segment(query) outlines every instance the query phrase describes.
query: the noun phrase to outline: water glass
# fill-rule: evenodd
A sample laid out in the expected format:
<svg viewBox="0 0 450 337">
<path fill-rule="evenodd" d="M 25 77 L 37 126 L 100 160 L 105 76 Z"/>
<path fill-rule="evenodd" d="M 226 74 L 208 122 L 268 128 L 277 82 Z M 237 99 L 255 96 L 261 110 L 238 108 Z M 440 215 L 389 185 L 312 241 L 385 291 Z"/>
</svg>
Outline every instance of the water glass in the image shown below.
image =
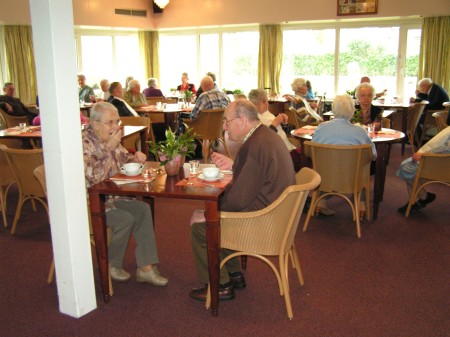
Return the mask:
<svg viewBox="0 0 450 337">
<path fill-rule="evenodd" d="M 374 124 L 368 124 L 367 126 L 367 130 L 369 135 L 374 133 Z"/>
<path fill-rule="evenodd" d="M 190 169 L 190 173 L 193 175 L 197 174 L 199 170 L 199 166 L 200 164 L 199 160 L 191 160 L 190 162 L 189 160 Z"/>
<path fill-rule="evenodd" d="M 23 130 L 27 127 L 27 123 L 19 123 L 19 127 L 22 131 Z"/>
</svg>

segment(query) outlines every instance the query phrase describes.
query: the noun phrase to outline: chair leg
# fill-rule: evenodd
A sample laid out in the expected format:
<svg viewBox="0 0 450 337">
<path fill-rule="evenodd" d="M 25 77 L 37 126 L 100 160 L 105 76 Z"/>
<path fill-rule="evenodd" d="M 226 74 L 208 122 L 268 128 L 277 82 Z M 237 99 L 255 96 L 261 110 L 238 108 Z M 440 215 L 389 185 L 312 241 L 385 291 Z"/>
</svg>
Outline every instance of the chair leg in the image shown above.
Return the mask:
<svg viewBox="0 0 450 337">
<path fill-rule="evenodd" d="M 21 209 L 23 205 L 24 202 L 23 195 L 20 195 L 19 197 L 18 204 L 15 215 L 13 223 L 11 230 L 11 235 L 14 235 L 16 230 L 16 228 L 18 221 L 20 218 Z"/>
<path fill-rule="evenodd" d="M 317 203 L 318 193 L 317 191 L 313 191 L 310 206 L 308 212 L 303 228 L 303 232 L 305 232 L 309 224 L 310 219 L 313 214 L 314 214 L 315 208 Z"/>
<path fill-rule="evenodd" d="M 354 199 L 354 217 L 356 221 L 356 229 L 357 237 L 359 238 L 361 237 L 360 220 L 359 214 L 360 210 L 360 196 L 359 194 L 355 194 Z"/>
<path fill-rule="evenodd" d="M 286 256 L 282 258 L 280 256 L 280 274 L 283 291 L 286 309 L 287 311 L 287 315 L 290 320 L 293 318 L 293 314 L 291 302 L 290 298 L 289 287 L 287 276 L 287 271 L 286 269 L 288 260 L 288 256 Z"/>
<path fill-rule="evenodd" d="M 50 284 L 54 281 L 53 280 L 55 269 L 54 258 L 53 258 L 51 263 L 48 276 L 47 281 L 48 284 Z"/>
<path fill-rule="evenodd" d="M 241 258 L 241 266 L 242 270 L 246 270 L 247 268 L 247 257 L 246 255 L 242 255 Z"/>
<path fill-rule="evenodd" d="M 0 187 L 0 210 L 2 213 L 3 222 L 5 229 L 7 226 L 6 209 L 6 196 L 4 193 L 3 187 Z"/>
<path fill-rule="evenodd" d="M 36 203 L 34 199 L 31 199 L 32 208 L 33 212 L 36 212 L 37 210 Z"/>
<path fill-rule="evenodd" d="M 295 267 L 299 281 L 300 285 L 303 286 L 304 284 L 304 279 L 302 273 L 300 264 L 296 250 L 294 243 L 291 248 L 290 252 L 295 264 Z"/>
</svg>

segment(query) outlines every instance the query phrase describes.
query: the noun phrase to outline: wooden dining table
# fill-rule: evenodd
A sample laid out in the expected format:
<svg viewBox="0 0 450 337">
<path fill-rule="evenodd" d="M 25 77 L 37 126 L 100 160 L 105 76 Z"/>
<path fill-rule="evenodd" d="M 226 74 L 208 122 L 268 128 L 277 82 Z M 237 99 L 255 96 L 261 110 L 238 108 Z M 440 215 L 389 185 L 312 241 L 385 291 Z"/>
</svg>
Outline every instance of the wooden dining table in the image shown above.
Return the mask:
<svg viewBox="0 0 450 337">
<path fill-rule="evenodd" d="M 153 123 L 151 124 L 158 123 L 164 123 L 165 128 L 170 127 L 174 132 L 177 125 L 178 118 L 181 113 L 186 114 L 190 114 L 190 109 L 182 108 L 177 104 L 165 104 L 166 108 L 156 109 L 155 110 L 155 106 L 148 106 L 137 108 L 134 110 L 142 116 L 148 115 Z"/>
<path fill-rule="evenodd" d="M 375 164 L 374 191 L 373 198 L 373 219 L 376 220 L 378 215 L 379 205 L 383 200 L 385 181 L 386 173 L 386 169 L 389 162 L 390 150 L 390 144 L 401 141 L 405 137 L 405 133 L 392 129 L 382 128 L 382 130 L 378 132 L 370 133 L 369 136 L 375 145 L 377 152 L 377 156 Z M 291 134 L 302 141 L 311 140 L 317 126 L 306 126 L 292 131 Z"/>
<path fill-rule="evenodd" d="M 219 290 L 219 282 L 220 276 L 219 269 L 220 261 L 219 257 L 220 245 L 220 206 L 219 202 L 226 183 L 222 181 L 205 184 L 187 181 L 184 177 L 183 169 L 180 169 L 178 176 L 168 176 L 163 172 L 153 177 L 148 183 L 141 178 L 137 177 L 138 181 L 118 185 L 114 180 L 117 176 L 90 187 L 88 191 L 91 216 L 98 262 L 104 302 L 109 303 L 111 296 L 111 292 L 108 275 L 108 253 L 105 208 L 105 195 L 112 195 L 130 197 L 186 199 L 203 201 L 205 209 L 207 250 L 209 277 L 211 288 L 211 307 L 213 316 L 218 316 Z M 147 162 L 146 167 L 154 168 L 159 163 Z"/>
</svg>

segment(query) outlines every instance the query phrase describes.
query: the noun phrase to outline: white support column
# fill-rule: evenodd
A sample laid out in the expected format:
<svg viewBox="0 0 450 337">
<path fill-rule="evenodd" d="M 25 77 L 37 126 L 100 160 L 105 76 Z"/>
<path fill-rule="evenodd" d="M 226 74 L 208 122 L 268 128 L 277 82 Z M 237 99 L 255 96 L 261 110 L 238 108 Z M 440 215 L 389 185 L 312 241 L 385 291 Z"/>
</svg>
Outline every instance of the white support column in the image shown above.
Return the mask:
<svg viewBox="0 0 450 337">
<path fill-rule="evenodd" d="M 76 58 L 72 4 L 72 0 L 30 0 L 34 48 L 39 94 L 47 185 L 49 200 L 50 216 L 53 250 L 55 260 L 57 285 L 60 311 L 74 317 L 81 317 L 96 308 L 96 301 L 91 254 L 82 151 L 80 119 L 76 79 Z"/>
</svg>

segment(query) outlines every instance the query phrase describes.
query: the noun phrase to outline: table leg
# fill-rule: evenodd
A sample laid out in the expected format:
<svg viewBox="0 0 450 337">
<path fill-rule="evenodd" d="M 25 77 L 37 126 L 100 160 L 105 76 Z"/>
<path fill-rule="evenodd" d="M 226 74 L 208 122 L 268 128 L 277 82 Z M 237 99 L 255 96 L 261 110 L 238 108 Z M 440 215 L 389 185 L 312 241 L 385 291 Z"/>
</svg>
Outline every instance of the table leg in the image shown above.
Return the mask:
<svg viewBox="0 0 450 337">
<path fill-rule="evenodd" d="M 402 110 L 402 132 L 406 135 L 407 127 L 407 123 L 408 107 L 403 107 Z M 406 137 L 402 140 L 402 156 L 404 155 L 405 145 L 406 142 L 408 138 Z"/>
<path fill-rule="evenodd" d="M 146 155 L 147 160 L 148 160 L 149 154 L 148 146 L 147 141 L 147 134 L 150 130 L 145 129 L 140 132 L 141 147 L 141 151 Z"/>
<path fill-rule="evenodd" d="M 89 193 L 89 200 L 93 233 L 94 237 L 96 252 L 103 295 L 104 303 L 109 303 L 111 296 L 111 291 L 109 281 L 108 258 L 107 236 L 104 198 L 103 194 L 101 197 L 98 193 Z"/>
<path fill-rule="evenodd" d="M 379 204 L 383 199 L 384 187 L 386 171 L 386 167 L 388 159 L 387 157 L 389 153 L 388 148 L 389 144 L 381 142 L 376 144 L 377 152 L 376 167 L 375 171 L 374 184 L 373 211 L 373 220 L 376 220 L 379 206 Z"/>
<path fill-rule="evenodd" d="M 205 201 L 206 236 L 209 275 L 211 295 L 211 307 L 213 316 L 218 316 L 219 293 L 220 271 L 220 263 L 219 254 L 220 248 L 219 244 L 220 240 L 220 220 L 218 208 L 218 203 L 215 201 Z"/>
</svg>

